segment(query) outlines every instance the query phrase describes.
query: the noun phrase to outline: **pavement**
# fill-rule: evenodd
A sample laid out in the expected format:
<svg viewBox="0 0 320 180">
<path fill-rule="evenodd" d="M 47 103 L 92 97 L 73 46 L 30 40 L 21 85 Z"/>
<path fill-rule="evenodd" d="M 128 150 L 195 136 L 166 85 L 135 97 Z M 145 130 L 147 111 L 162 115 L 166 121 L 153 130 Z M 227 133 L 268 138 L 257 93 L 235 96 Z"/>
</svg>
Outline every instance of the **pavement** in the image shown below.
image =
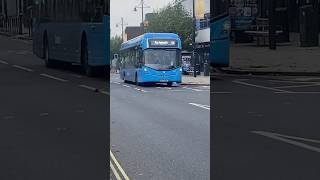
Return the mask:
<svg viewBox="0 0 320 180">
<path fill-rule="evenodd" d="M 299 47 L 299 34 L 291 33 L 291 43 L 278 43 L 277 50 L 270 50 L 268 46 L 262 47 L 258 47 L 253 43 L 232 44 L 230 51 L 230 68 L 225 68 L 225 72 L 232 73 L 237 73 L 274 74 L 297 75 L 320 75 L 320 46 L 316 47 Z"/>
<path fill-rule="evenodd" d="M 111 102 L 111 149 L 121 168 L 130 179 L 149 180 L 161 180 L 182 179 L 186 180 L 203 179 L 210 179 L 210 150 L 209 146 L 210 136 L 210 86 L 196 85 L 183 85 L 171 87 L 160 84 L 153 86 L 136 86 L 132 84 L 125 83 L 120 79 L 118 74 L 111 74 L 110 78 Z M 118 170 L 118 174 L 123 177 L 125 176 Z"/>
<path fill-rule="evenodd" d="M 183 75 L 182 78 L 182 85 L 210 85 L 210 76 L 201 76 L 203 75 L 199 76 L 199 75 L 195 77 L 194 77 L 191 75 Z"/>
<path fill-rule="evenodd" d="M 31 38 L 28 33 L 24 33 L 20 35 L 21 34 L 16 34 L 5 32 L 0 30 L 0 35 L 10 37 L 13 39 L 27 40 L 30 41 L 32 40 L 32 36 Z"/>
<path fill-rule="evenodd" d="M 109 154 L 109 114 L 109 97 L 107 93 L 109 91 L 106 77 L 88 78 L 81 74 L 78 67 L 63 67 L 55 69 L 49 69 L 45 68 L 43 61 L 32 55 L 32 46 L 31 42 L 0 36 L 0 152 L 0 179 L 7 180 L 49 180 L 92 179 L 99 180 L 106 179 L 108 174 Z"/>
<path fill-rule="evenodd" d="M 212 179 L 226 180 L 235 179 L 284 180 L 300 180 L 304 179 L 313 180 L 318 180 L 320 176 L 320 134 L 319 127 L 320 77 L 288 76 L 270 76 L 236 75 L 220 74 L 216 73 L 211 82 L 214 87 L 211 98 L 211 155 Z"/>
</svg>

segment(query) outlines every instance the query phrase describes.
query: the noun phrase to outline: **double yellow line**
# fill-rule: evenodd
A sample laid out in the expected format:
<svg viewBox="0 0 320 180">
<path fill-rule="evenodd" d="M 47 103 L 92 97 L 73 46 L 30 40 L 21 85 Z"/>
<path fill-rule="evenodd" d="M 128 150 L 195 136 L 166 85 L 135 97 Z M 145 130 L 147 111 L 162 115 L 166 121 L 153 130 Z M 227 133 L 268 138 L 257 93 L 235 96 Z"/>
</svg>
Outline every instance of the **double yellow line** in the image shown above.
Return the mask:
<svg viewBox="0 0 320 180">
<path fill-rule="evenodd" d="M 112 171 L 112 172 L 116 178 L 118 180 L 129 180 L 129 177 L 128 177 L 123 169 L 119 163 L 116 159 L 114 155 L 110 149 L 110 167 Z"/>
</svg>

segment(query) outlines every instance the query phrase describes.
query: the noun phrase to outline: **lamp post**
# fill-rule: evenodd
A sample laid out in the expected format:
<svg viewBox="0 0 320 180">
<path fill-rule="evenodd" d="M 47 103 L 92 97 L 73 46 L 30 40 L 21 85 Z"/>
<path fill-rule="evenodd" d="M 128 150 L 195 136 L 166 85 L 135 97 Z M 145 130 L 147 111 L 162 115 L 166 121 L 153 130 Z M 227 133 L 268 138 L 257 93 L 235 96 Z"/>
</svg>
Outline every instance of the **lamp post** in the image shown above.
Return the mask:
<svg viewBox="0 0 320 180">
<path fill-rule="evenodd" d="M 150 8 L 150 6 L 146 6 L 144 0 L 141 0 L 140 5 L 139 7 L 139 5 L 134 7 L 134 11 L 137 11 L 137 8 L 141 8 L 142 12 L 141 11 L 142 15 L 142 19 L 141 23 L 142 27 L 142 33 L 144 33 L 144 9 L 149 8 Z"/>
<path fill-rule="evenodd" d="M 195 40 L 196 32 L 196 22 L 195 7 L 195 0 L 193 0 L 193 29 L 192 42 L 192 46 L 193 50 L 192 53 L 193 65 L 193 69 L 194 71 L 193 74 L 195 78 L 197 76 L 196 61 L 195 54 L 196 44 Z"/>
<path fill-rule="evenodd" d="M 120 22 L 122 32 L 121 37 L 122 35 L 122 42 L 124 42 L 124 26 L 129 24 L 126 23 L 125 24 L 122 16 L 121 20 L 121 24 Z M 118 25 L 120 24 L 116 24 L 116 27 L 120 26 Z"/>
</svg>

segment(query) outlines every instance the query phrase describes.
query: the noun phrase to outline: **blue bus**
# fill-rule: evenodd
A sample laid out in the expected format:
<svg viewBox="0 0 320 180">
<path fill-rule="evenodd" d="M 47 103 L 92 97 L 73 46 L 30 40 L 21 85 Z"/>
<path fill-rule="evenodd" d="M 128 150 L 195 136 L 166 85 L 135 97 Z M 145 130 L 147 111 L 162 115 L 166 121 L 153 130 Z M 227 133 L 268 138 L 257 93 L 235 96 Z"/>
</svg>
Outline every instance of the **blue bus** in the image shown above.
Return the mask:
<svg viewBox="0 0 320 180">
<path fill-rule="evenodd" d="M 171 33 L 147 33 L 128 41 L 123 43 L 120 50 L 121 62 L 122 65 L 120 73 L 120 78 L 127 82 L 127 81 L 134 82 L 138 85 L 141 85 L 145 83 L 167 83 L 168 86 L 172 86 L 173 83 L 181 83 L 182 76 L 181 59 L 181 50 L 182 48 L 181 41 L 178 35 Z"/>
<path fill-rule="evenodd" d="M 110 31 L 109 27 L 110 5 L 109 0 L 34 0 L 33 17 L 33 50 L 34 54 L 43 59 L 47 67 L 53 67 L 60 63 L 79 64 L 81 65 L 83 70 L 88 76 L 92 76 L 98 69 L 109 69 L 110 64 L 109 59 L 109 47 Z"/>
<path fill-rule="evenodd" d="M 225 67 L 229 66 L 229 62 L 230 40 L 230 19 L 228 11 L 229 5 L 229 0 L 214 0 L 213 3 L 211 11 L 213 15 L 213 16 L 210 21 L 211 30 L 210 43 L 210 62 L 211 66 L 216 67 Z"/>
</svg>

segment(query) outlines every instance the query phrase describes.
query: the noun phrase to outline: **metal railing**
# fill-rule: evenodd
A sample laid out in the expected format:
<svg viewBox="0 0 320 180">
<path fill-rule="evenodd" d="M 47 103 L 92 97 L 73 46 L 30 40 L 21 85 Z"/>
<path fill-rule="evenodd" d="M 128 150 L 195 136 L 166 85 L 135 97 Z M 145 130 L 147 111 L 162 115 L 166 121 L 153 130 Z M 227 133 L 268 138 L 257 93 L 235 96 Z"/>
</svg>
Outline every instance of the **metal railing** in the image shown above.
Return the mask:
<svg viewBox="0 0 320 180">
<path fill-rule="evenodd" d="M 32 36 L 32 26 L 31 19 L 29 18 L 25 18 L 22 16 L 14 16 L 10 17 L 6 17 L 8 18 L 2 17 L 0 17 L 0 32 L 5 33 L 12 35 L 26 35 L 30 37 Z"/>
<path fill-rule="evenodd" d="M 197 30 L 200 30 L 205 29 L 210 27 L 210 19 L 200 19 L 202 20 L 197 20 Z"/>
</svg>

